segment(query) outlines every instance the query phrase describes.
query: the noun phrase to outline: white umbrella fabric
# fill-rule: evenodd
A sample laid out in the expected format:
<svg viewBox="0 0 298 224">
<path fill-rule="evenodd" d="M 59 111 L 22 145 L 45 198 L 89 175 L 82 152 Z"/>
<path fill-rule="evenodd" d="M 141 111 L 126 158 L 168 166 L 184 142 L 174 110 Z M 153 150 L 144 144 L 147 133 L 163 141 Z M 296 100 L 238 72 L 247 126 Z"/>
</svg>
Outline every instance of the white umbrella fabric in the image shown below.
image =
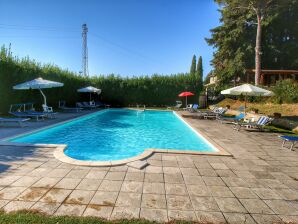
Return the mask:
<svg viewBox="0 0 298 224">
<path fill-rule="evenodd" d="M 47 105 L 46 97 L 42 90 L 43 89 L 52 88 L 61 87 L 65 84 L 58 82 L 42 79 L 40 77 L 33 80 L 26 82 L 13 86 L 13 89 L 18 90 L 25 90 L 34 89 L 38 89 L 42 95 L 44 99 L 44 103 L 47 107 Z"/>
<path fill-rule="evenodd" d="M 275 95 L 271 91 L 249 84 L 244 84 L 239 86 L 238 86 L 228 89 L 221 91 L 221 94 L 226 95 L 244 95 L 245 97 L 245 109 L 246 107 L 247 96 L 271 96 Z"/>
<path fill-rule="evenodd" d="M 90 86 L 82 88 L 81 88 L 76 91 L 84 93 L 90 93 L 90 102 L 91 100 L 91 93 L 95 93 L 99 94 L 101 93 L 101 89 L 100 89 Z"/>
</svg>

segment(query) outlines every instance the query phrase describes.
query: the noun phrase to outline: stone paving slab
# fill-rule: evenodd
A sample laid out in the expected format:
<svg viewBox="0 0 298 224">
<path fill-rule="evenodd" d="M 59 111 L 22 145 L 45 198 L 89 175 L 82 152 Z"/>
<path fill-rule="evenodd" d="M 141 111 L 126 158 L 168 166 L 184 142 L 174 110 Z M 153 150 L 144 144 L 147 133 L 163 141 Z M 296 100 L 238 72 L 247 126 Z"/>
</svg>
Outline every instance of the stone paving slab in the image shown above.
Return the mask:
<svg viewBox="0 0 298 224">
<path fill-rule="evenodd" d="M 135 169 L 125 165 L 113 167 L 84 167 L 60 162 L 53 157 L 53 148 L 21 148 L 19 152 L 26 150 L 24 155 L 10 155 L 6 152 L 16 153 L 16 149 L 11 146 L 0 146 L 0 163 L 6 168 L 0 170 L 0 209 L 9 212 L 22 209 L 30 209 L 43 212 L 50 215 L 68 215 L 100 217 L 113 220 L 123 218 L 142 218 L 162 222 L 178 220 L 198 221 L 216 223 L 271 223 L 284 221 L 286 223 L 298 223 L 298 160 L 297 151 L 282 150 L 278 137 L 273 133 L 251 132 L 244 130 L 235 133 L 230 126 L 207 120 L 189 120 L 194 128 L 204 132 L 204 134 L 215 141 L 233 155 L 233 157 L 197 155 L 190 155 L 155 153 L 146 160 L 150 165 L 141 170 Z"/>
</svg>

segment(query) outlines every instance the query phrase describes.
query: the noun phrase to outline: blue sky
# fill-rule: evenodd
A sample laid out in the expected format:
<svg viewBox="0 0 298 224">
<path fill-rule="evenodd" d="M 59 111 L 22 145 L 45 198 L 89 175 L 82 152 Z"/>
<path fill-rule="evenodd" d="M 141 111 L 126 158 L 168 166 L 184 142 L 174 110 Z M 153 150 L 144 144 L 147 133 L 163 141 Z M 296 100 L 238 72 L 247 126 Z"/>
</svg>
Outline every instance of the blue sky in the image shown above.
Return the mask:
<svg viewBox="0 0 298 224">
<path fill-rule="evenodd" d="M 81 71 L 81 54 L 82 50 L 81 27 L 83 23 L 87 23 L 89 29 L 88 36 L 89 62 L 89 74 L 118 74 L 126 76 L 150 75 L 154 73 L 163 74 L 171 74 L 181 72 L 188 72 L 193 54 L 202 55 L 205 75 L 211 70 L 210 61 L 212 57 L 213 49 L 208 46 L 204 38 L 210 36 L 209 30 L 219 25 L 219 15 L 216 5 L 213 0 L 77 0 L 25 0 L 0 0 L 0 45 L 12 43 L 12 50 L 13 54 L 21 57 L 29 55 L 32 59 L 44 63 L 52 63 L 75 72 Z"/>
</svg>

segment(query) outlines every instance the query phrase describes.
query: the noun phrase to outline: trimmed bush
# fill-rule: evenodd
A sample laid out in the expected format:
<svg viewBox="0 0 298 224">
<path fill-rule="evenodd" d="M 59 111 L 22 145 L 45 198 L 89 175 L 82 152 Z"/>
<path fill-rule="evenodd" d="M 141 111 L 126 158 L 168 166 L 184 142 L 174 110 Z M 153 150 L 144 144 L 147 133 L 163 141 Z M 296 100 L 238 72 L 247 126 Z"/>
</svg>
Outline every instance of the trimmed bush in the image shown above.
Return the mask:
<svg viewBox="0 0 298 224">
<path fill-rule="evenodd" d="M 272 89 L 275 95 L 275 96 L 272 98 L 275 103 L 283 104 L 281 103 L 297 103 L 298 101 L 298 85 L 294 80 L 288 79 L 284 79 L 286 80 L 281 80 L 276 83 L 276 84 Z"/>
</svg>

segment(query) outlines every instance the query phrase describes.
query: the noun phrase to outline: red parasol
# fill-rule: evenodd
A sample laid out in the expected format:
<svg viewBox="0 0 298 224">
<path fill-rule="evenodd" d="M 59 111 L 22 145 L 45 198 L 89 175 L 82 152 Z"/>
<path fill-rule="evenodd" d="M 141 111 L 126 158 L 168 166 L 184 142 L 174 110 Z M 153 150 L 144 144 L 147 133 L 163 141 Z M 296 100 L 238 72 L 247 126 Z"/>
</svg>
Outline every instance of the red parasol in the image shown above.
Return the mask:
<svg viewBox="0 0 298 224">
<path fill-rule="evenodd" d="M 181 93 L 177 96 L 182 97 L 186 97 L 186 108 L 187 106 L 187 97 L 189 96 L 193 96 L 194 94 L 190 92 L 183 92 Z"/>
</svg>

